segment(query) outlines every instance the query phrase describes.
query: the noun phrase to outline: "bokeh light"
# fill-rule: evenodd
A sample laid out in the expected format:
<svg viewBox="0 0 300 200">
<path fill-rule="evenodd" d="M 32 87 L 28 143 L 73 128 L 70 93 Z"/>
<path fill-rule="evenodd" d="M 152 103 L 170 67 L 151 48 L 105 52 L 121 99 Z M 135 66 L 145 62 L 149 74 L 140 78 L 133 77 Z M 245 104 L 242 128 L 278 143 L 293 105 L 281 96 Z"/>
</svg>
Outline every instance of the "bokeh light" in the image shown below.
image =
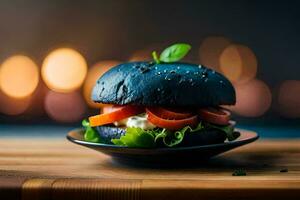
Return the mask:
<svg viewBox="0 0 300 200">
<path fill-rule="evenodd" d="M 44 104 L 45 106 L 46 113 L 47 113 L 49 117 L 56 121 L 64 123 L 68 123 L 77 122 L 83 119 L 84 115 L 86 111 L 86 105 L 83 98 L 79 92 L 77 91 L 70 93 L 58 93 L 53 91 L 49 91 L 46 95 Z"/>
<path fill-rule="evenodd" d="M 237 44 L 232 44 L 230 45 L 224 49 L 220 56 L 220 69 L 223 74 L 230 80 L 235 83 L 246 83 L 246 82 L 251 80 L 251 79 L 255 78 L 257 71 L 257 60 L 255 55 L 251 49 L 246 46 Z"/>
<path fill-rule="evenodd" d="M 39 117 L 45 115 L 44 102 L 45 96 L 49 90 L 43 82 L 44 81 L 40 81 L 34 93 L 32 94 L 30 104 L 25 113 L 23 113 L 32 117 Z"/>
<path fill-rule="evenodd" d="M 279 88 L 278 97 L 278 109 L 281 115 L 288 118 L 300 118 L 300 80 L 287 80 L 282 83 Z"/>
<path fill-rule="evenodd" d="M 24 98 L 29 96 L 33 93 L 37 86 L 39 81 L 39 71 L 37 66 L 29 57 L 21 55 L 16 55 L 8 58 L 4 61 L 0 67 L 0 90 L 5 94 L 10 97 L 15 98 Z"/>
<path fill-rule="evenodd" d="M 231 44 L 231 41 L 228 39 L 224 37 L 220 36 L 211 36 L 204 39 L 201 44 L 199 50 L 200 63 L 203 65 L 213 69 L 217 71 L 220 71 L 220 66 L 219 59 L 221 54 L 225 48 Z"/>
<path fill-rule="evenodd" d="M 8 115 L 19 115 L 25 112 L 29 106 L 30 104 L 31 98 L 30 96 L 22 98 L 15 98 L 8 96 L 2 92 L 0 90 L 0 113 L 2 113 Z"/>
<path fill-rule="evenodd" d="M 45 59 L 42 66 L 42 77 L 48 87 L 54 91 L 61 92 L 69 92 L 74 91 L 80 87 L 83 83 L 87 73 L 87 64 L 83 56 L 78 52 L 72 49 L 66 48 L 61 48 L 56 50 L 55 50 L 48 55 Z"/>
<path fill-rule="evenodd" d="M 165 47 L 161 44 L 154 44 L 147 46 L 148 47 L 136 51 L 130 56 L 128 60 L 129 62 L 140 61 L 144 61 L 153 60 L 152 56 L 152 52 L 155 51 L 159 54 L 164 48 Z"/>
<path fill-rule="evenodd" d="M 93 102 L 91 99 L 91 93 L 94 86 L 99 77 L 101 76 L 107 71 L 111 68 L 119 64 L 120 62 L 121 61 L 111 60 L 104 60 L 106 61 L 101 61 L 92 66 L 89 70 L 83 88 L 83 94 L 86 101 L 90 107 L 95 108 L 99 108 L 103 107 L 103 104 Z"/>
<path fill-rule="evenodd" d="M 236 97 L 237 101 L 235 106 L 233 106 L 227 107 L 231 110 L 239 115 L 246 117 L 257 117 L 262 115 L 270 108 L 272 100 L 272 96 L 271 92 L 269 88 L 263 81 L 255 79 L 252 80 L 245 84 L 241 84 L 235 85 L 236 95 Z"/>
</svg>

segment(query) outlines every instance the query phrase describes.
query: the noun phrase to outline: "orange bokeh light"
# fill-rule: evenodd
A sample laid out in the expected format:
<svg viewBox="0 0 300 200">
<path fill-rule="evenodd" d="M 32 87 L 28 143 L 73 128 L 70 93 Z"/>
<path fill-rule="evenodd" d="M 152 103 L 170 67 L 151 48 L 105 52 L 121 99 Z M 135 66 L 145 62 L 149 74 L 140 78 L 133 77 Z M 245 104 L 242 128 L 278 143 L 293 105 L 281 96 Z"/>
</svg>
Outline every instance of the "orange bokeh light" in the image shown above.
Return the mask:
<svg viewBox="0 0 300 200">
<path fill-rule="evenodd" d="M 199 50 L 200 63 L 203 65 L 213 69 L 217 71 L 220 71 L 219 66 L 220 68 L 219 58 L 222 52 L 227 46 L 231 44 L 231 41 L 228 39 L 224 37 L 220 36 L 211 36 L 206 38 L 205 38 L 201 44 Z"/>
<path fill-rule="evenodd" d="M 132 54 L 128 60 L 130 62 L 143 61 L 152 60 L 151 55 L 152 51 L 148 50 L 141 50 L 134 52 L 133 55 Z"/>
<path fill-rule="evenodd" d="M 31 97 L 30 96 L 23 98 L 13 98 L 7 95 L 0 91 L 0 113 L 2 113 L 8 115 L 19 115 L 25 112 L 29 106 L 31 101 Z"/>
<path fill-rule="evenodd" d="M 224 50 L 220 56 L 220 69 L 223 74 L 231 81 L 235 83 L 245 83 L 249 81 L 254 78 L 255 78 L 257 71 L 257 60 L 255 55 L 250 48 L 247 47 L 243 45 L 236 44 L 232 44 L 227 47 Z"/>
<path fill-rule="evenodd" d="M 27 115 L 37 117 L 43 116 L 45 114 L 44 103 L 45 96 L 49 90 L 43 82 L 44 81 L 40 81 L 35 91 L 31 96 L 31 101 L 29 106 L 26 110 L 24 114 Z"/>
<path fill-rule="evenodd" d="M 55 50 L 48 55 L 45 59 L 42 66 L 42 77 L 47 86 L 51 89 L 58 92 L 69 92 L 74 91 L 80 87 L 83 83 L 87 73 L 87 65 L 86 61 L 82 55 L 78 52 L 72 49 L 66 48 L 62 48 Z"/>
<path fill-rule="evenodd" d="M 300 81 L 298 80 L 287 80 L 282 83 L 279 88 L 278 97 L 278 109 L 281 115 L 288 118 L 300 118 Z"/>
<path fill-rule="evenodd" d="M 39 71 L 37 66 L 29 57 L 21 55 L 16 55 L 8 58 L 4 61 L 0 67 L 0 90 L 6 95 L 12 98 L 24 98 L 30 96 L 35 90 L 38 84 L 39 80 Z"/>
<path fill-rule="evenodd" d="M 45 102 L 44 103 L 46 112 L 50 118 L 51 117 L 55 121 L 68 123 L 77 122 L 83 119 L 84 115 L 86 112 L 86 105 L 83 98 L 79 92 L 65 93 L 59 93 L 52 91 L 48 91 L 45 98 Z"/>
<path fill-rule="evenodd" d="M 142 61 L 146 61 L 153 60 L 152 56 L 152 52 L 155 51 L 159 54 L 164 48 L 162 44 L 152 44 L 143 49 L 135 51 L 129 58 L 128 60 L 129 62 Z"/>
<path fill-rule="evenodd" d="M 265 83 L 260 80 L 254 79 L 245 84 L 237 85 L 235 85 L 236 95 L 236 97 L 237 101 L 235 106 L 233 106 L 227 107 L 231 110 L 239 115 L 247 117 L 257 117 L 262 115 L 270 108 L 272 100 L 272 96 L 271 92 L 269 88 Z"/>
<path fill-rule="evenodd" d="M 93 102 L 91 99 L 91 93 L 93 88 L 96 83 L 97 80 L 107 71 L 120 63 L 119 61 L 111 60 L 106 60 L 97 63 L 90 68 L 88 72 L 87 77 L 84 84 L 83 89 L 83 94 L 86 101 L 90 107 L 95 108 L 99 108 L 103 107 L 103 104 Z"/>
</svg>

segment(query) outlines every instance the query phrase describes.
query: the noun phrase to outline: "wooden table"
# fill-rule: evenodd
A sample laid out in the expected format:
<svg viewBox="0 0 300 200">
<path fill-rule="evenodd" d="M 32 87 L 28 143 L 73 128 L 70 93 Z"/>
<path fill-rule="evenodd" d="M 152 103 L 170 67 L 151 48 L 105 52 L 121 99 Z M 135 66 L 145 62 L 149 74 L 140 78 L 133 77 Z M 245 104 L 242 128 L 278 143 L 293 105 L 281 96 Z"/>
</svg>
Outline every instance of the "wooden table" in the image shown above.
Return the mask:
<svg viewBox="0 0 300 200">
<path fill-rule="evenodd" d="M 260 140 L 256 142 L 226 153 L 219 157 L 212 159 L 208 163 L 198 166 L 175 169 L 159 169 L 125 166 L 112 162 L 109 157 L 97 152 L 71 143 L 62 138 L 43 139 L 23 138 L 0 139 L 0 199 L 11 199 L 15 198 L 30 199 L 124 199 L 218 199 L 251 199 L 255 198 L 270 199 L 300 199 L 300 140 Z M 241 168 L 247 170 L 247 176 L 232 176 L 233 171 Z M 288 172 L 279 172 L 283 169 L 288 169 Z"/>
</svg>

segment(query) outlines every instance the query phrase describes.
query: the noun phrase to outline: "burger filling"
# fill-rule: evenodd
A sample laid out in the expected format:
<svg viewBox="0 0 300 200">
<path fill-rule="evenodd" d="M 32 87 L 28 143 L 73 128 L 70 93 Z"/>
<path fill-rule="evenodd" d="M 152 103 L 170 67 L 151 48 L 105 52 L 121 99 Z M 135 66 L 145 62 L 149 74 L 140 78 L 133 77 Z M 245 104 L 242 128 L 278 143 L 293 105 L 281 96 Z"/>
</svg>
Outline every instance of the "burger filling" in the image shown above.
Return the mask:
<svg viewBox="0 0 300 200">
<path fill-rule="evenodd" d="M 225 135 L 227 140 L 231 141 L 239 137 L 239 133 L 234 131 L 235 122 L 230 120 L 231 114 L 229 111 L 219 107 L 216 108 L 212 107 L 195 109 L 185 108 L 145 107 L 129 105 L 121 106 L 114 105 L 105 107 L 102 114 L 90 117 L 89 121 L 85 120 L 82 122 L 85 129 L 84 137 L 86 141 L 92 142 L 107 143 L 123 146 L 134 147 L 139 147 L 150 148 L 160 146 L 174 147 L 184 143 L 184 139 L 192 135 L 201 134 L 208 131 L 217 131 Z M 113 136 L 107 138 L 101 137 L 101 133 L 98 133 L 99 127 L 111 127 L 118 128 L 114 132 Z"/>
</svg>

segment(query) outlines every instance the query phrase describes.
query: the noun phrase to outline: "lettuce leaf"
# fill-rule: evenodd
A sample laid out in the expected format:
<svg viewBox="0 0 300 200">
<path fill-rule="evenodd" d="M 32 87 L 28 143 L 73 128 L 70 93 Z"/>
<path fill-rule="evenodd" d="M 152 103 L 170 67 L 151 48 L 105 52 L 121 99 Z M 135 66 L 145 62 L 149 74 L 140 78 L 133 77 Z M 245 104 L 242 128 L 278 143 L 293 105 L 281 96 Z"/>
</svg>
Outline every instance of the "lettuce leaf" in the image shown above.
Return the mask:
<svg viewBox="0 0 300 200">
<path fill-rule="evenodd" d="M 199 123 L 197 127 L 194 129 L 189 126 L 187 126 L 178 131 L 173 132 L 166 129 L 162 129 L 144 130 L 140 128 L 128 127 L 126 130 L 126 134 L 120 137 L 120 139 L 112 139 L 111 142 L 116 145 L 132 147 L 139 148 L 152 148 L 158 145 L 160 145 L 159 144 L 161 140 L 164 145 L 165 146 L 172 147 L 177 145 L 181 143 L 186 133 L 190 132 L 190 133 L 198 131 L 204 128 L 202 124 L 203 123 Z"/>
<path fill-rule="evenodd" d="M 199 131 L 203 129 L 204 128 L 201 122 L 200 122 L 196 128 L 194 129 L 189 126 L 187 126 L 178 131 L 172 132 L 165 129 L 160 133 L 156 135 L 155 139 L 155 143 L 156 142 L 161 139 L 162 140 L 164 145 L 170 147 L 176 146 L 177 145 L 181 143 L 186 133 L 191 133 Z"/>
<path fill-rule="evenodd" d="M 88 119 L 87 121 L 86 119 L 82 121 L 82 126 L 84 127 L 85 131 L 84 136 L 84 140 L 90 142 L 100 143 L 101 141 L 100 135 L 98 133 L 95 129 L 91 127 L 88 121 Z"/>
<path fill-rule="evenodd" d="M 234 131 L 234 125 L 221 126 L 208 123 L 201 122 L 194 128 L 187 126 L 177 131 L 172 131 L 165 129 L 158 128 L 151 130 L 144 130 L 140 128 L 130 127 L 126 128 L 126 133 L 118 139 L 112 139 L 111 142 L 116 145 L 137 148 L 153 148 L 158 146 L 162 146 L 173 147 L 179 145 L 183 141 L 186 134 L 192 134 L 192 133 L 207 129 L 217 129 L 226 133 L 227 138 L 230 142 L 234 140 L 240 136 L 239 133 Z M 84 141 L 99 143 L 103 142 L 100 136 L 96 130 L 90 126 L 88 120 L 83 120 L 82 124 L 85 130 L 84 137 Z"/>
<path fill-rule="evenodd" d="M 126 134 L 122 136 L 118 139 L 112 139 L 111 142 L 116 145 L 123 146 L 133 147 L 138 148 L 151 148 L 155 147 L 155 143 L 154 139 L 155 131 L 149 130 L 144 130 L 140 128 L 129 127 L 127 128 L 126 129 Z"/>
<path fill-rule="evenodd" d="M 221 126 L 212 124 L 206 123 L 206 126 L 212 128 L 220 130 L 226 133 L 226 134 L 228 141 L 232 141 L 236 139 L 240 136 L 240 133 L 239 132 L 235 132 L 234 130 L 234 126 L 230 124 L 225 126 Z"/>
</svg>

